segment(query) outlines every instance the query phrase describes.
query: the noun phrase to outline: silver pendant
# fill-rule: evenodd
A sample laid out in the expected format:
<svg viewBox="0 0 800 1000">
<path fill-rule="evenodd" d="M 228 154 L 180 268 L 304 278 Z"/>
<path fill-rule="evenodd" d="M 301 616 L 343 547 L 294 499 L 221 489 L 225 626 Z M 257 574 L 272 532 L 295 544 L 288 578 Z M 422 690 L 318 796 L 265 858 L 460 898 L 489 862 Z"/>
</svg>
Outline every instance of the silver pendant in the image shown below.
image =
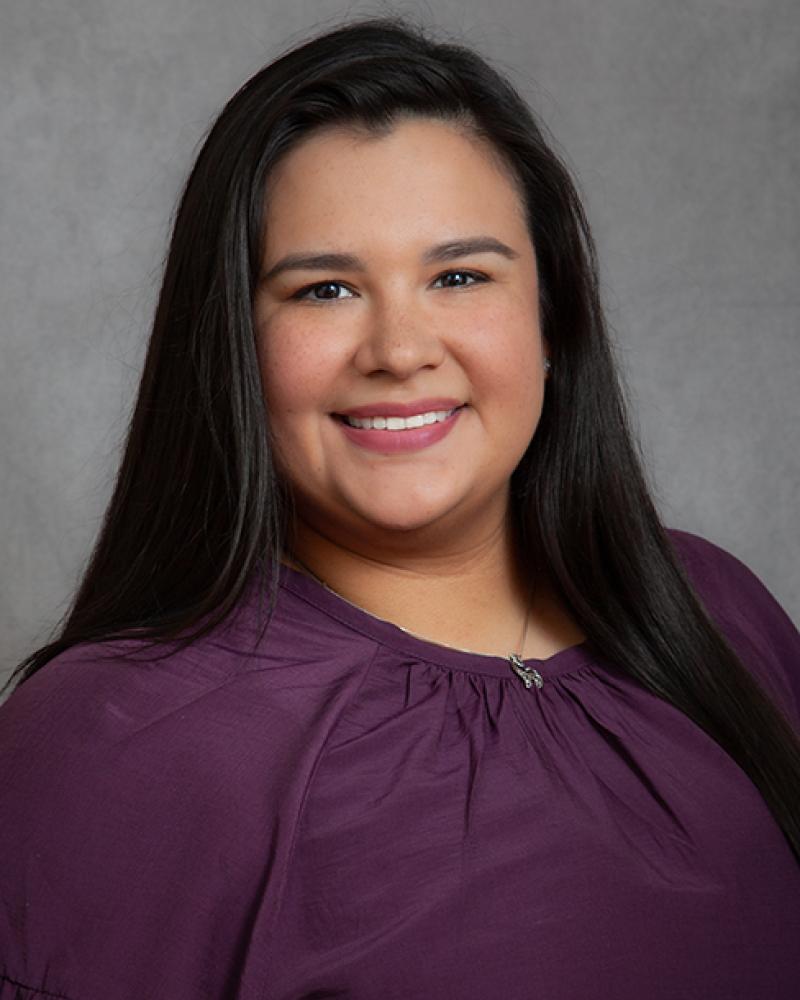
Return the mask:
<svg viewBox="0 0 800 1000">
<path fill-rule="evenodd" d="M 515 653 L 510 653 L 507 658 L 513 671 L 522 679 L 526 689 L 530 689 L 534 683 L 540 690 L 543 686 L 543 679 L 540 673 L 534 668 L 526 668 L 520 656 Z"/>
</svg>

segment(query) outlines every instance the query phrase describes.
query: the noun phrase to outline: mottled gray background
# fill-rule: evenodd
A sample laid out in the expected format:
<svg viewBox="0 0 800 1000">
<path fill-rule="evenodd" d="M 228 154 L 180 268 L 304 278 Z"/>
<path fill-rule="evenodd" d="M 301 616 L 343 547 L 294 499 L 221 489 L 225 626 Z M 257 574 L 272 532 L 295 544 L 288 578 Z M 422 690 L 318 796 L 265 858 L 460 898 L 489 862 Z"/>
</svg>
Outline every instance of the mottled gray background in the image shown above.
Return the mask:
<svg viewBox="0 0 800 1000">
<path fill-rule="evenodd" d="M 511 75 L 554 133 L 582 188 L 599 245 L 608 310 L 664 520 L 718 541 L 752 567 L 796 621 L 800 621 L 800 541 L 797 528 L 800 339 L 798 179 L 800 7 L 796 0 L 566 0 L 507 0 L 353 5 L 262 0 L 4 0 L 0 6 L 0 212 L 2 367 L 0 371 L 1 552 L 0 674 L 42 642 L 67 605 L 107 502 L 141 364 L 174 202 L 205 129 L 230 94 L 260 66 L 313 29 L 359 15 L 396 11 L 415 14 L 476 46 Z"/>
</svg>

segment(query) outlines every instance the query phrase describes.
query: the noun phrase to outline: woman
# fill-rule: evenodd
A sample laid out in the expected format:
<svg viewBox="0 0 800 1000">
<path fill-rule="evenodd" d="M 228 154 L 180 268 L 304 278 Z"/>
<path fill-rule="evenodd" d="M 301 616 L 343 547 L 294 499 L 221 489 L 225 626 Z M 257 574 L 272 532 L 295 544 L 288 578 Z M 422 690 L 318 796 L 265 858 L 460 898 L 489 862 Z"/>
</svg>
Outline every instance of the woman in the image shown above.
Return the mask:
<svg viewBox="0 0 800 1000">
<path fill-rule="evenodd" d="M 699 536 L 661 526 L 632 442 L 598 299 L 592 241 L 573 186 L 518 94 L 473 51 L 437 43 L 398 19 L 346 25 L 296 48 L 257 74 L 228 103 L 205 142 L 181 199 L 128 445 L 103 529 L 60 637 L 20 665 L 17 687 L 0 712 L 2 1000 L 13 998 L 406 998 L 796 998 L 800 989 L 800 635 L 764 585 L 735 557 Z"/>
</svg>

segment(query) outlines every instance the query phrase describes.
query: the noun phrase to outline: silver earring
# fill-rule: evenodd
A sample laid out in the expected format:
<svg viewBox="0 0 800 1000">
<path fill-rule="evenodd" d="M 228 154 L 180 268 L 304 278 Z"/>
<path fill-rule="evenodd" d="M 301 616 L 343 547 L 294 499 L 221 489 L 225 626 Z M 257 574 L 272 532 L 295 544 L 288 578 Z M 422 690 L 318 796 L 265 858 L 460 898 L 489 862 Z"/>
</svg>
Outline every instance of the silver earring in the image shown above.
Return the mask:
<svg viewBox="0 0 800 1000">
<path fill-rule="evenodd" d="M 549 358 L 545 358 L 543 365 L 545 373 L 550 373 L 552 368 L 552 364 Z"/>
</svg>

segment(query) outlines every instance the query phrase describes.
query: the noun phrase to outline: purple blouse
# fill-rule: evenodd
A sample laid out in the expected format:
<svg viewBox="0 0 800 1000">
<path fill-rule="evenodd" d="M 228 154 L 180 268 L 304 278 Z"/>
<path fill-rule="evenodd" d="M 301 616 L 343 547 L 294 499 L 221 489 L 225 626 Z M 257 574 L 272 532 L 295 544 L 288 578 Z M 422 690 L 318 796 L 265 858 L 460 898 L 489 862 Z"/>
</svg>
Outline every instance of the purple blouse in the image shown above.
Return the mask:
<svg viewBox="0 0 800 1000">
<path fill-rule="evenodd" d="M 278 611 L 257 645 L 256 586 L 221 627 L 183 652 L 144 657 L 137 641 L 76 646 L 52 660 L 0 706 L 0 1000 L 325 1000 L 689 1000 L 796 1000 L 800 995 L 800 866 L 757 789 L 734 761 L 694 723 L 582 643 L 526 665 L 539 670 L 544 685 L 527 688 L 504 658 L 468 653 L 418 638 L 357 608 L 304 575 L 283 566 Z M 800 634 L 759 579 L 734 556 L 699 536 L 672 529 L 670 535 L 707 609 L 800 731 Z M 124 648 L 133 654 L 123 661 L 103 655 Z"/>
</svg>

